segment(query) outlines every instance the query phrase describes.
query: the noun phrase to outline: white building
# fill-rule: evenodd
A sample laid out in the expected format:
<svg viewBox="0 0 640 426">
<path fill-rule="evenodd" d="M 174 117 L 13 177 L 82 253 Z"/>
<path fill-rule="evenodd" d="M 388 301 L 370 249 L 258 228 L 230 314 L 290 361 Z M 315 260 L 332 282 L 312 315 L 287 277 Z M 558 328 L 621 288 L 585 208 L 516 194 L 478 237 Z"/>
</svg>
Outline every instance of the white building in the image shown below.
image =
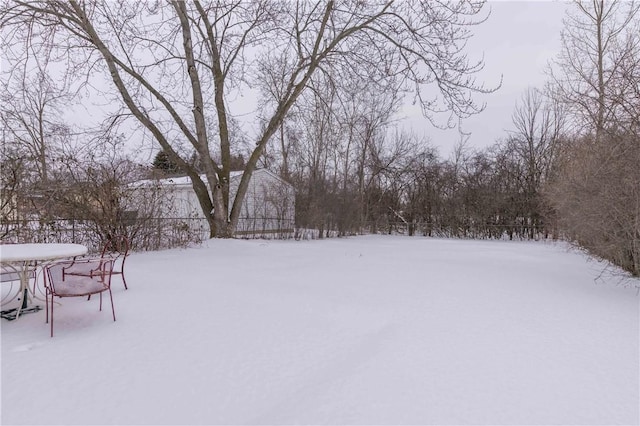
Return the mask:
<svg viewBox="0 0 640 426">
<path fill-rule="evenodd" d="M 235 235 L 262 238 L 286 238 L 292 236 L 295 228 L 295 195 L 293 186 L 275 174 L 265 169 L 256 169 L 253 174 L 242 207 Z M 178 177 L 158 180 L 148 180 L 133 184 L 138 196 L 133 197 L 134 203 L 153 199 L 154 217 L 158 219 L 170 219 L 179 221 L 192 232 L 197 228 L 196 232 L 208 233 L 208 226 L 189 177 Z M 230 172 L 230 203 L 232 203 L 243 172 Z M 154 193 L 153 197 L 148 196 L 150 192 Z"/>
</svg>

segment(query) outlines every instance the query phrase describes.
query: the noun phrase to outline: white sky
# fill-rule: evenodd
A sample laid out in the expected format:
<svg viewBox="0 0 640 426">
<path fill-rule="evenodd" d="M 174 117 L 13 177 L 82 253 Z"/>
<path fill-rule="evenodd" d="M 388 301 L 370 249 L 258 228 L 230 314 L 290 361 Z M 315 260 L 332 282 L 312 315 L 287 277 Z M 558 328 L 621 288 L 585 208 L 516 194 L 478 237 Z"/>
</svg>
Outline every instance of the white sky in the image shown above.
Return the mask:
<svg viewBox="0 0 640 426">
<path fill-rule="evenodd" d="M 470 58 L 477 58 L 484 53 L 485 67 L 478 81 L 485 81 L 487 87 L 491 87 L 498 83 L 502 74 L 503 78 L 502 87 L 496 92 L 483 98 L 487 105 L 482 113 L 467 120 L 463 127 L 465 131 L 471 133 L 468 143 L 471 148 L 479 148 L 491 145 L 498 139 L 505 136 L 507 130 L 511 129 L 511 117 L 516 103 L 529 86 L 542 88 L 546 80 L 545 69 L 548 63 L 559 52 L 562 20 L 570 3 L 557 1 L 490 1 L 488 5 L 492 11 L 488 21 L 474 28 L 475 35 L 468 44 Z M 443 156 L 447 156 L 460 138 L 456 130 L 444 131 L 432 128 L 420 115 L 418 108 L 409 108 L 405 111 L 409 119 L 408 127 L 420 135 L 427 134 Z"/>
</svg>

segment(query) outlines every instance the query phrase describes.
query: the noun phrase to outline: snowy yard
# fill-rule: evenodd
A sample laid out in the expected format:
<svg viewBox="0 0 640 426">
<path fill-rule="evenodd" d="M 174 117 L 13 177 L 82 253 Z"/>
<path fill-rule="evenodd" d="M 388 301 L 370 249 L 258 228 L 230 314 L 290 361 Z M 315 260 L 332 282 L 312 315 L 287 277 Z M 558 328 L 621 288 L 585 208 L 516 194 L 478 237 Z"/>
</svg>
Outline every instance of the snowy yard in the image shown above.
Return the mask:
<svg viewBox="0 0 640 426">
<path fill-rule="evenodd" d="M 113 323 L 108 305 L 99 313 L 96 300 L 66 299 L 56 310 L 55 338 L 50 338 L 44 310 L 11 322 L 2 320 L 2 424 L 412 424 L 535 425 L 540 424 L 627 425 L 640 423 L 639 316 L 640 296 L 609 273 L 599 277 L 604 266 L 560 244 L 487 241 L 442 240 L 414 237 L 367 236 L 319 241 L 208 241 L 204 247 L 132 254 L 128 259 L 127 292 L 117 276 L 113 283 L 117 321 Z"/>
</svg>

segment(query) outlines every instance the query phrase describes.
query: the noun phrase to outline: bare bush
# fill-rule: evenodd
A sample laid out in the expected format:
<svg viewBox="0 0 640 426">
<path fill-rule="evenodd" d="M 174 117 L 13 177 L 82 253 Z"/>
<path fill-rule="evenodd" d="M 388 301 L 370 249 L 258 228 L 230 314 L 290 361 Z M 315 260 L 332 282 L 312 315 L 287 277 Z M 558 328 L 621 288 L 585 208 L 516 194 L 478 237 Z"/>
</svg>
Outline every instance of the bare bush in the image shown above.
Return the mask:
<svg viewBox="0 0 640 426">
<path fill-rule="evenodd" d="M 562 160 L 560 174 L 547 189 L 546 196 L 557 213 L 560 225 L 569 238 L 599 257 L 606 259 L 621 267 L 636 276 L 640 276 L 640 140 L 637 135 L 629 133 L 608 134 L 598 143 L 594 137 L 588 137 L 576 140 L 570 150 L 570 154 Z"/>
</svg>

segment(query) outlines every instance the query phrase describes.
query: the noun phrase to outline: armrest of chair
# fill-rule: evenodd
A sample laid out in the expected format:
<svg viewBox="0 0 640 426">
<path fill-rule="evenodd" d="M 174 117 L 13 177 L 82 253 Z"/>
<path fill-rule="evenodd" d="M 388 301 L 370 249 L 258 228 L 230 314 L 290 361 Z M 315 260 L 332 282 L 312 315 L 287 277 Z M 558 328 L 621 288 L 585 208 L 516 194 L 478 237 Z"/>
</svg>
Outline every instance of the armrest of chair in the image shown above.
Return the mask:
<svg viewBox="0 0 640 426">
<path fill-rule="evenodd" d="M 63 280 L 65 275 L 84 276 L 92 277 L 104 275 L 101 267 L 101 263 L 96 264 L 96 258 L 85 257 L 80 259 L 75 259 L 69 262 L 68 266 L 64 266 L 62 269 Z"/>
</svg>

